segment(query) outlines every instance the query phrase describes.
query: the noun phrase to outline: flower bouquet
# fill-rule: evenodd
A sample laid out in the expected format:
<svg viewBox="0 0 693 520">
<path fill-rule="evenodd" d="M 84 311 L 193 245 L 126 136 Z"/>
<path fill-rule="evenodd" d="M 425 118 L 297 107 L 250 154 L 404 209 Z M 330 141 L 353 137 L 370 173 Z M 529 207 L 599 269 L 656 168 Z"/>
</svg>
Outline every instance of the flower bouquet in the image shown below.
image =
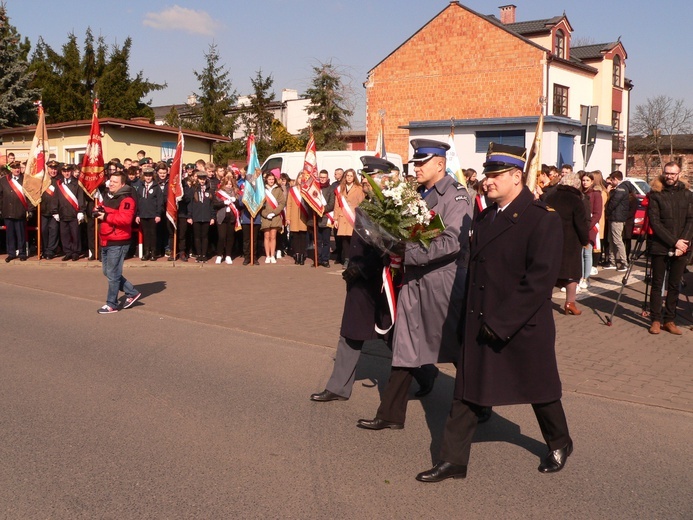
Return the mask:
<svg viewBox="0 0 693 520">
<path fill-rule="evenodd" d="M 357 209 L 356 216 L 355 230 L 363 240 L 385 253 L 395 256 L 402 256 L 406 242 L 417 242 L 428 248 L 432 240 L 442 233 L 446 227 L 439 215 L 430 210 L 418 191 L 416 182 L 385 180 L 382 187 L 368 174 L 364 174 L 371 188 L 371 196 L 362 202 Z"/>
</svg>

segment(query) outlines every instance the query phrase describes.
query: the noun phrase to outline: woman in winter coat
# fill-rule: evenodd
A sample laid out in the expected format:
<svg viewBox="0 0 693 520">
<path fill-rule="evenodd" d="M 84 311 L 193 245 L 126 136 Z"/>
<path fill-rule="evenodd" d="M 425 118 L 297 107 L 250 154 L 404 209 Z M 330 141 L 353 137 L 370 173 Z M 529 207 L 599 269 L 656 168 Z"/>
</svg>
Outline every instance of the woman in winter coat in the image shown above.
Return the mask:
<svg viewBox="0 0 693 520">
<path fill-rule="evenodd" d="M 599 235 L 599 223 L 603 213 L 603 200 L 600 192 L 595 189 L 594 176 L 591 172 L 583 172 L 581 179 L 582 191 L 586 198 L 588 223 L 589 243 L 582 250 L 582 277 L 579 284 L 579 288 L 586 289 L 589 285 L 589 280 L 591 273 L 593 262 L 593 254 L 594 248 L 600 246 Z"/>
<path fill-rule="evenodd" d="M 335 206 L 334 217 L 337 230 L 337 240 L 340 240 L 342 244 L 341 249 L 342 258 L 338 259 L 346 268 L 348 264 L 349 251 L 351 238 L 354 230 L 354 221 L 356 208 L 364 199 L 365 195 L 359 181 L 356 177 L 356 172 L 352 169 L 346 169 L 335 194 L 337 203 Z"/>
<path fill-rule="evenodd" d="M 217 235 L 218 239 L 217 244 L 217 257 L 215 263 L 220 265 L 224 260 L 227 265 L 232 265 L 232 252 L 234 244 L 236 230 L 240 229 L 240 214 L 237 206 L 238 196 L 237 192 L 236 179 L 234 173 L 228 173 L 220 182 L 214 196 L 213 207 L 216 212 Z"/>
<path fill-rule="evenodd" d="M 267 175 L 265 189 L 266 199 L 261 214 L 262 219 L 260 228 L 264 235 L 264 245 L 266 257 L 265 263 L 276 263 L 276 242 L 277 232 L 283 225 L 283 219 L 281 214 L 286 205 L 286 198 L 282 189 L 278 183 L 280 173 L 278 169 L 275 169 Z"/>
<path fill-rule="evenodd" d="M 302 198 L 299 184 L 296 182 L 288 191 L 286 207 L 286 224 L 289 228 L 290 232 L 290 247 L 296 264 L 304 265 L 306 256 L 308 225 L 312 217 L 312 211 L 308 205 Z"/>
<path fill-rule="evenodd" d="M 548 195 L 545 202 L 557 212 L 561 218 L 563 233 L 563 251 L 557 286 L 566 287 L 566 294 L 565 315 L 580 315 L 581 311 L 576 306 L 575 301 L 578 282 L 582 273 L 581 249 L 589 243 L 588 226 L 588 220 L 582 193 L 580 189 L 581 183 L 577 173 L 571 172 L 563 177 L 559 182 L 557 188 Z"/>
<path fill-rule="evenodd" d="M 197 179 L 192 188 L 192 196 L 189 206 L 189 215 L 188 222 L 193 228 L 193 239 L 198 263 L 206 263 L 207 257 L 209 230 L 210 226 L 215 223 L 212 202 L 213 194 L 209 184 L 207 171 L 199 170 L 195 173 Z"/>
<path fill-rule="evenodd" d="M 599 248 L 595 247 L 593 250 L 593 267 L 601 264 L 600 260 L 607 259 L 606 250 L 607 245 L 605 241 L 606 231 L 606 214 L 605 209 L 608 198 L 607 188 L 602 174 L 600 170 L 595 170 L 593 173 L 594 189 L 599 192 L 602 198 L 602 210 L 601 217 L 599 221 Z M 596 274 L 593 268 L 592 275 Z"/>
</svg>

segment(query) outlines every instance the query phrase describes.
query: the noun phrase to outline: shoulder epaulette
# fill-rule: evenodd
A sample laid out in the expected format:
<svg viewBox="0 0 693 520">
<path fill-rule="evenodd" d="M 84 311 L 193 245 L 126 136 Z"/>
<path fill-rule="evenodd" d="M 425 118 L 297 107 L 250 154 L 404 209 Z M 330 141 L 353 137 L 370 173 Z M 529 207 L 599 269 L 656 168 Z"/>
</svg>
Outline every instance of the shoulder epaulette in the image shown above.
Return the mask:
<svg viewBox="0 0 693 520">
<path fill-rule="evenodd" d="M 536 199 L 533 201 L 533 205 L 546 211 L 552 212 L 556 211 L 552 207 L 548 206 L 545 202 L 540 200 L 541 199 Z"/>
</svg>

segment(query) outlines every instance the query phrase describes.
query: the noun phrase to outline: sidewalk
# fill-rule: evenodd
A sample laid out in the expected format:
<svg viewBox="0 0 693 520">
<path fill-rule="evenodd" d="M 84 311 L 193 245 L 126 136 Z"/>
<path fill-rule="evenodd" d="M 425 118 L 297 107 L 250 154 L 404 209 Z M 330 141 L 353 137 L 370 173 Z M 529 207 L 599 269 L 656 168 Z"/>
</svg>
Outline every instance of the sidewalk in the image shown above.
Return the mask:
<svg viewBox="0 0 693 520">
<path fill-rule="evenodd" d="M 686 286 L 681 296 L 678 323 L 683 332 L 681 337 L 663 332 L 656 337 L 648 333 L 649 319 L 641 315 L 644 295 L 644 267 L 638 263 L 634 268 L 610 327 L 605 324 L 611 314 L 624 273 L 602 270 L 592 278 L 591 288 L 578 294 L 578 305 L 584 311 L 580 317 L 563 315 L 564 294 L 556 289 L 554 297 L 557 332 L 557 355 L 564 391 L 685 411 L 693 413 L 693 305 L 693 274 L 685 275 Z M 279 342 L 292 341 L 334 349 L 337 342 L 345 291 L 340 265 L 316 269 L 308 265 L 295 266 L 291 258 L 281 258 L 276 265 L 265 265 L 262 257 L 260 266 L 242 266 L 241 260 L 234 260 L 233 265 L 215 265 L 213 260 L 204 264 L 160 261 L 147 263 L 134 258 L 125 262 L 125 274 L 144 294 L 140 308 L 145 311 L 197 322 L 221 325 L 229 329 L 249 332 L 273 338 Z M 25 262 L 0 263 L 0 282 L 93 300 L 95 311 L 102 303 L 107 287 L 98 261 L 62 262 L 58 259 L 43 262 L 33 258 Z M 365 350 L 382 356 L 382 348 Z M 454 373 L 452 366 L 443 366 L 445 372 Z M 127 319 L 124 313 L 113 318 Z"/>
</svg>

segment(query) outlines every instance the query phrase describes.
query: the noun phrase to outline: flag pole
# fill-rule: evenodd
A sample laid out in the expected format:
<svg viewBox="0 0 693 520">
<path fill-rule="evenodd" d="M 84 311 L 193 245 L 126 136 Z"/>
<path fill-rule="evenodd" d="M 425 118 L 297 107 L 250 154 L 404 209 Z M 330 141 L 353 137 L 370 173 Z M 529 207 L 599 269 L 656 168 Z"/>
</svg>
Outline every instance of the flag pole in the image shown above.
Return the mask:
<svg viewBox="0 0 693 520">
<path fill-rule="evenodd" d="M 94 231 L 95 235 L 94 240 L 94 259 L 97 260 L 99 259 L 99 252 L 98 254 L 99 248 L 98 234 L 99 232 L 99 219 L 95 217 L 94 221 L 95 225 L 94 226 Z M 97 202 L 95 197 L 94 198 L 95 206 Z"/>
<path fill-rule="evenodd" d="M 173 249 L 172 251 L 173 259 L 174 265 L 177 258 L 177 235 L 178 233 L 177 226 L 178 225 L 174 226 Z"/>
<path fill-rule="evenodd" d="M 254 216 L 253 218 L 251 214 L 250 225 L 250 265 L 255 265 L 254 262 L 254 224 L 253 226 Z"/>
<path fill-rule="evenodd" d="M 314 253 L 314 267 L 317 268 L 318 266 L 318 256 L 317 233 L 317 216 L 314 211 L 313 214 L 313 231 Z"/>
<path fill-rule="evenodd" d="M 37 252 L 39 260 L 40 262 L 42 256 L 41 251 L 41 207 L 40 202 L 37 206 Z"/>
</svg>

